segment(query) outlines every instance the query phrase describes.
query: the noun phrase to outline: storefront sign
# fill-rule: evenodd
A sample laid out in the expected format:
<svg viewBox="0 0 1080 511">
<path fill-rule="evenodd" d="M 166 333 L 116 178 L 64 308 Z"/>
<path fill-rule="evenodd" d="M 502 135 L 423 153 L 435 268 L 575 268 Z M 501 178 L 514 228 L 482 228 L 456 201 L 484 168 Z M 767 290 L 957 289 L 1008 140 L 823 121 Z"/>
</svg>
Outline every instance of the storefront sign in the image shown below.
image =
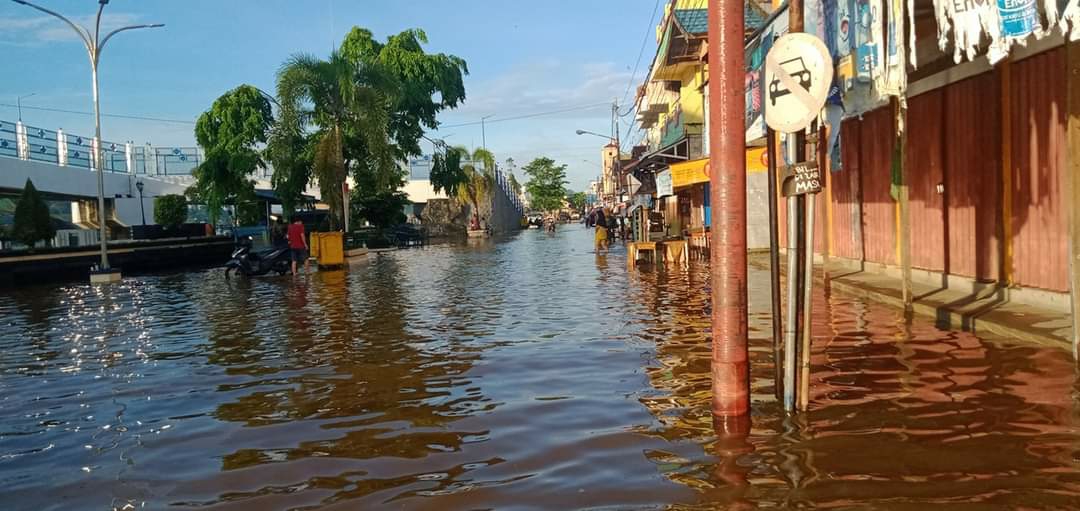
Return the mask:
<svg viewBox="0 0 1080 511">
<path fill-rule="evenodd" d="M 657 173 L 655 177 L 657 190 L 657 197 L 662 197 L 674 195 L 672 173 L 670 169 L 668 169 Z"/>
<path fill-rule="evenodd" d="M 782 190 L 782 195 L 786 197 L 820 192 L 822 187 L 821 185 L 822 181 L 819 167 L 816 162 L 810 161 L 806 162 L 801 162 L 790 166 L 784 167 L 783 171 Z"/>
<path fill-rule="evenodd" d="M 670 168 L 673 188 L 678 188 L 695 184 L 709 182 L 709 158 L 699 159 L 671 165 Z"/>
<path fill-rule="evenodd" d="M 766 172 L 768 169 L 768 161 L 766 148 L 763 147 L 759 148 L 750 148 L 746 150 L 746 169 L 747 173 L 751 173 Z"/>
</svg>

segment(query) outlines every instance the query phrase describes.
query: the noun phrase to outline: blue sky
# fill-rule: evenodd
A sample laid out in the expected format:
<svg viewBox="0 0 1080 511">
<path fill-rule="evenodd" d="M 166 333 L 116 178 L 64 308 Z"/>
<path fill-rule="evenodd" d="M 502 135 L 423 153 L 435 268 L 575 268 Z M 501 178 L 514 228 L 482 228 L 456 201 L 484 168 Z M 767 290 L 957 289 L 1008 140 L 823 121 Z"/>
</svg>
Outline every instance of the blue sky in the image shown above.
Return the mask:
<svg viewBox="0 0 1080 511">
<path fill-rule="evenodd" d="M 193 120 L 222 93 L 244 82 L 273 92 L 276 69 L 291 54 L 302 52 L 325 56 L 354 24 L 371 29 L 380 39 L 407 28 L 423 28 L 431 38 L 427 51 L 453 53 L 466 59 L 471 73 L 466 79 L 467 99 L 463 106 L 440 116 L 448 143 L 477 147 L 482 144 L 480 125 L 458 126 L 492 114 L 486 125 L 487 145 L 501 161 L 512 156 L 519 166 L 542 154 L 567 165 L 572 189 L 580 190 L 599 173 L 600 138 L 574 135 L 576 129 L 610 133 L 610 106 L 598 105 L 624 96 L 657 0 L 546 0 L 542 1 L 472 0 L 113 0 L 106 9 L 105 25 L 114 27 L 134 23 L 166 23 L 166 28 L 121 33 L 106 47 L 100 70 L 103 113 L 181 120 L 189 123 L 103 118 L 103 138 L 109 141 L 150 142 L 158 146 L 194 145 Z M 92 116 L 31 110 L 29 106 L 88 112 L 92 110 L 88 58 L 71 29 L 39 12 L 6 0 L 0 0 L 0 105 L 14 104 L 19 95 L 37 93 L 24 101 L 23 119 L 28 125 L 92 134 Z M 36 0 L 40 4 L 88 24 L 98 2 L 91 0 Z M 588 109 L 520 120 L 499 119 L 595 104 Z M 650 39 L 633 85 L 639 84 L 656 46 Z M 0 119 L 16 120 L 16 108 L 0 106 Z M 630 117 L 622 118 L 624 133 Z"/>
</svg>

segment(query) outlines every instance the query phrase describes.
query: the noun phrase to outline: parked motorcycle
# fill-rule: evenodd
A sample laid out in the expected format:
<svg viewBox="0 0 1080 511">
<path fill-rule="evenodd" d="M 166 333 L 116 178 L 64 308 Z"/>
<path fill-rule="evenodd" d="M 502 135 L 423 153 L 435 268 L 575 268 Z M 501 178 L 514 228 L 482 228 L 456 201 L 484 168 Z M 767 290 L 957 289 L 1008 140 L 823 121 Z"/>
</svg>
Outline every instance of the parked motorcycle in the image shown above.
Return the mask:
<svg viewBox="0 0 1080 511">
<path fill-rule="evenodd" d="M 225 264 L 225 276 L 228 280 L 234 272 L 250 277 L 263 275 L 272 271 L 281 276 L 291 271 L 291 253 L 288 247 L 281 247 L 265 249 L 257 251 L 252 250 L 251 239 L 247 238 L 239 244 L 232 254 L 232 259 Z"/>
</svg>

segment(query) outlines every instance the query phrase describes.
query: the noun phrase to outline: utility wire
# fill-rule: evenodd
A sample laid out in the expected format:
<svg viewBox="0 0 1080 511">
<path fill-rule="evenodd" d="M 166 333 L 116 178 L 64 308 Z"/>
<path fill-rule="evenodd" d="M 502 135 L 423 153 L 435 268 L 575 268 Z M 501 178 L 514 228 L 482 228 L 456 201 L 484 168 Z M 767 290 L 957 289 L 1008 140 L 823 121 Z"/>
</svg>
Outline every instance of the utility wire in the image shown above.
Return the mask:
<svg viewBox="0 0 1080 511">
<path fill-rule="evenodd" d="M 634 83 L 639 66 L 644 53 L 645 48 L 649 39 L 649 36 L 653 29 L 653 25 L 661 0 L 656 0 L 652 14 L 640 47 L 638 56 L 632 73 L 621 102 L 625 103 L 627 99 L 630 90 Z"/>
<path fill-rule="evenodd" d="M 548 111 L 503 118 L 499 118 L 483 121 L 475 121 L 463 123 L 447 125 L 440 125 L 438 129 L 450 128 L 479 125 L 483 123 L 491 124 L 501 122 L 530 118 L 568 112 L 584 110 L 596 108 L 601 106 L 610 107 L 610 103 L 606 102 Z"/>
<path fill-rule="evenodd" d="M 101 113 L 102 117 L 118 118 L 136 120 L 171 123 L 194 125 L 194 121 L 160 118 L 142 116 L 115 114 L 111 114 Z M 93 112 L 77 111 L 53 108 L 28 106 L 23 105 L 22 108 L 28 110 L 32 110 L 52 112 L 82 115 L 92 116 Z M 0 103 L 0 107 L 18 108 L 16 104 Z"/>
</svg>

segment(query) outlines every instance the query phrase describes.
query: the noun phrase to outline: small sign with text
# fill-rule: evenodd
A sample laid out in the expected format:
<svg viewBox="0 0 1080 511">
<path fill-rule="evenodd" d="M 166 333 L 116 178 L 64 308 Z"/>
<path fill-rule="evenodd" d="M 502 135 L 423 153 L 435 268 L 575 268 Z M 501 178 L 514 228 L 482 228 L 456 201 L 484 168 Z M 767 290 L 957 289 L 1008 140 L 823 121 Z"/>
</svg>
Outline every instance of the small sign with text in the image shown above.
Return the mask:
<svg viewBox="0 0 1080 511">
<path fill-rule="evenodd" d="M 820 192 L 822 188 L 822 180 L 820 170 L 818 164 L 812 161 L 807 161 L 784 167 L 781 191 L 783 196 L 787 197 Z"/>
</svg>

